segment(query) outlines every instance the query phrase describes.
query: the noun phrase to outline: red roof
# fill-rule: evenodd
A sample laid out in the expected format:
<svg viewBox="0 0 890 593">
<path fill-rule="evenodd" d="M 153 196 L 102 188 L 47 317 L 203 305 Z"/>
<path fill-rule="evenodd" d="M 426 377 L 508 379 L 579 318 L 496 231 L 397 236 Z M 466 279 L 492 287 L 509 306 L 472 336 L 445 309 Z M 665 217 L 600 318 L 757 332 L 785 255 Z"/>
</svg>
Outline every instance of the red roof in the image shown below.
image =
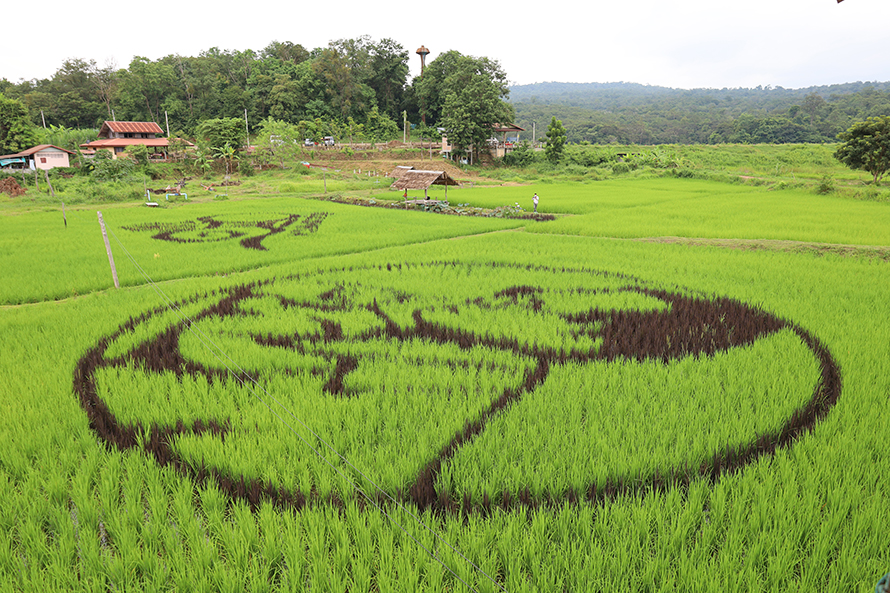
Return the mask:
<svg viewBox="0 0 890 593">
<path fill-rule="evenodd" d="M 2 158 L 30 156 L 36 153 L 49 148 L 55 149 L 59 151 L 65 152 L 69 154 L 75 154 L 74 152 L 51 145 L 40 145 L 27 149 L 15 154 L 6 155 L 2 155 Z"/>
<path fill-rule="evenodd" d="M 169 142 L 167 138 L 114 138 L 112 139 L 101 139 L 84 144 L 80 144 L 81 148 L 91 148 L 95 149 L 104 148 L 125 147 L 135 145 L 144 145 L 148 147 L 169 147 Z M 192 144 L 184 141 L 187 146 L 192 146 Z"/>
<path fill-rule="evenodd" d="M 107 137 L 109 132 L 122 133 L 161 134 L 164 134 L 162 129 L 156 122 L 140 122 L 118 121 L 105 121 L 102 126 L 99 132 L 99 137 Z"/>
</svg>

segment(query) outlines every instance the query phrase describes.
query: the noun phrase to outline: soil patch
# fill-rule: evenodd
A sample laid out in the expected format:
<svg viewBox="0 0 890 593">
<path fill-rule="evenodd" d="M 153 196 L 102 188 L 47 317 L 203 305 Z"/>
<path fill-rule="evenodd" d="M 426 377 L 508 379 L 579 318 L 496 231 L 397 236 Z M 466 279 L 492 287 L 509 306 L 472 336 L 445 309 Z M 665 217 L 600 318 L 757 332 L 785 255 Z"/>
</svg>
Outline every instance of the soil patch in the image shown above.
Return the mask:
<svg viewBox="0 0 890 593">
<path fill-rule="evenodd" d="M 15 179 L 11 177 L 7 177 L 7 178 L 0 180 L 0 193 L 5 193 L 12 197 L 17 197 L 26 194 L 26 189 L 22 188 Z"/>
</svg>

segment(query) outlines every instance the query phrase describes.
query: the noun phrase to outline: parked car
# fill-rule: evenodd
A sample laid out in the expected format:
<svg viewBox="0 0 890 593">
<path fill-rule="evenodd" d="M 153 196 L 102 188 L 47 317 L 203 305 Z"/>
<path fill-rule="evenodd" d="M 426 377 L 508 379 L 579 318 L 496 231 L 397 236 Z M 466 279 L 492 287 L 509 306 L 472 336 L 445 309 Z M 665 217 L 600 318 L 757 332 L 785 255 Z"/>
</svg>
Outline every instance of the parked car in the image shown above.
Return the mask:
<svg viewBox="0 0 890 593">
<path fill-rule="evenodd" d="M 326 146 L 334 146 L 335 142 L 335 140 L 333 136 L 327 136 L 323 138 L 323 144 Z"/>
<path fill-rule="evenodd" d="M 308 138 L 304 140 L 304 146 L 315 146 L 315 142 L 312 140 Z"/>
</svg>

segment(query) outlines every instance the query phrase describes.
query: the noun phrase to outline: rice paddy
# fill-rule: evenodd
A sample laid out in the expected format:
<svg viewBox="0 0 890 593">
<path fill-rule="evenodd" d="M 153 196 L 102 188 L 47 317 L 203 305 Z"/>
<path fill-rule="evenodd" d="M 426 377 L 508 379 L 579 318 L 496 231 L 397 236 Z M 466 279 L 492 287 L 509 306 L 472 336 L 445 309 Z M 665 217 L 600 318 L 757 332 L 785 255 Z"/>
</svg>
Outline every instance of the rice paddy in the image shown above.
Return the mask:
<svg viewBox="0 0 890 593">
<path fill-rule="evenodd" d="M 880 258 L 625 241 L 624 236 L 751 237 L 760 223 L 777 239 L 885 245 L 887 205 L 826 197 L 806 213 L 788 192 L 770 192 L 774 210 L 753 207 L 738 233 L 739 187 L 689 180 L 641 180 L 572 186 L 550 198 L 555 210 L 577 214 L 548 222 L 453 217 L 288 198 L 186 205 L 161 211 L 122 207 L 104 211 L 123 286 L 114 291 L 93 209 L 70 211 L 67 231 L 54 211 L 3 216 L 0 403 L 0 579 L 10 590 L 407 591 L 871 590 L 890 567 L 886 427 L 890 412 L 890 319 L 886 298 L 890 267 Z M 513 188 L 484 188 L 477 191 L 511 204 Z M 672 192 L 672 218 L 656 215 L 663 192 Z M 609 216 L 580 204 L 586 199 L 613 202 Z M 632 211 L 654 214 L 623 219 L 617 214 L 625 195 Z M 705 202 L 713 215 L 695 216 Z"/>
</svg>

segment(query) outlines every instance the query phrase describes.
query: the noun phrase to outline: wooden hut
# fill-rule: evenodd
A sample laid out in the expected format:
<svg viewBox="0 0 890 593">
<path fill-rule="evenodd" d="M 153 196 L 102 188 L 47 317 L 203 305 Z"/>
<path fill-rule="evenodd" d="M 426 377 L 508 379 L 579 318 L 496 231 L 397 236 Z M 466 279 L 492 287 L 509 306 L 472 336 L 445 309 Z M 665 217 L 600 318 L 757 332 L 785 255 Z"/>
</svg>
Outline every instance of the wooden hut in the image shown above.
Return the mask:
<svg viewBox="0 0 890 593">
<path fill-rule="evenodd" d="M 445 171 L 438 171 L 418 170 L 413 169 L 405 171 L 392 185 L 390 188 L 403 191 L 412 190 L 424 190 L 424 201 L 428 200 L 428 196 L 427 191 L 431 185 L 444 185 L 446 188 L 446 201 L 447 199 L 447 188 L 449 185 L 454 186 L 460 186 L 459 182 L 450 177 Z"/>
</svg>

